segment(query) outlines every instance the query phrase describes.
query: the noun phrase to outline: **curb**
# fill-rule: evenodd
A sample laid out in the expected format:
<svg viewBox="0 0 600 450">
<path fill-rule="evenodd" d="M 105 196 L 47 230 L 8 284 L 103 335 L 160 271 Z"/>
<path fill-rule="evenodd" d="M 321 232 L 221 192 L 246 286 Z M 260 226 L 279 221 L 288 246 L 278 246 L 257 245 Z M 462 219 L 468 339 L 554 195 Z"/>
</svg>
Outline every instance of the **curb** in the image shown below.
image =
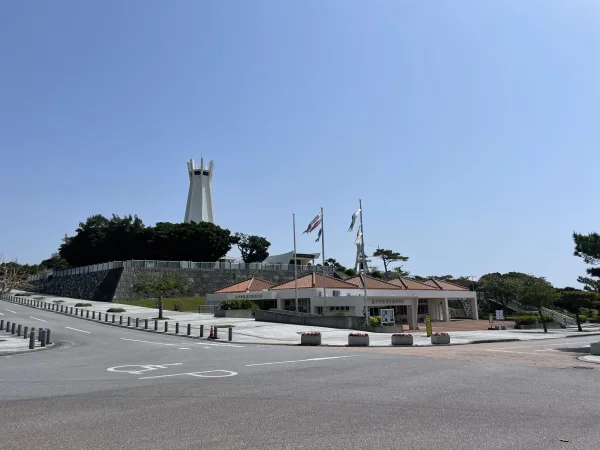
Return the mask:
<svg viewBox="0 0 600 450">
<path fill-rule="evenodd" d="M 37 347 L 33 349 L 28 349 L 12 352 L 0 352 L 0 357 L 5 357 L 15 355 L 20 355 L 30 353 L 57 348 L 60 346 L 55 344 L 57 343 L 56 342 L 52 342 L 54 343 L 48 344 L 44 347 Z"/>
</svg>

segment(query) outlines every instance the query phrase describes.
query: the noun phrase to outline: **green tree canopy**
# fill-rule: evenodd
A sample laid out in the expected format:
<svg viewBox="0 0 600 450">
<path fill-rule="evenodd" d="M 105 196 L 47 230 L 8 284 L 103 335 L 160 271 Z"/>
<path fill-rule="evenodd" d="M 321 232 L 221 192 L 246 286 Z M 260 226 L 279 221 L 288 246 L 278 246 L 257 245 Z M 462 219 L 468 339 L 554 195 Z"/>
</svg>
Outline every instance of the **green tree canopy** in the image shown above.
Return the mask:
<svg viewBox="0 0 600 450">
<path fill-rule="evenodd" d="M 398 252 L 393 251 L 388 249 L 382 249 L 378 248 L 373 254 L 373 257 L 381 258 L 384 265 L 384 272 L 387 273 L 388 271 L 388 265 L 395 262 L 402 261 L 408 261 L 409 257 L 403 256 Z"/>
<path fill-rule="evenodd" d="M 328 258 L 325 262 L 325 266 L 329 266 L 333 267 L 337 271 L 345 272 L 348 269 L 342 265 L 334 258 Z"/>
<path fill-rule="evenodd" d="M 587 265 L 596 266 L 600 264 L 600 235 L 595 232 L 587 234 L 581 234 L 573 232 L 573 238 L 575 246 L 574 255 L 582 258 Z M 582 276 L 578 277 L 577 281 L 583 284 L 585 290 L 600 292 L 600 267 L 590 267 L 585 270 L 589 276 L 587 277 Z"/>
<path fill-rule="evenodd" d="M 40 269 L 45 270 L 63 270 L 71 267 L 68 262 L 57 253 L 53 253 L 51 257 L 42 261 L 39 266 Z"/>
<path fill-rule="evenodd" d="M 188 284 L 181 274 L 177 272 L 151 271 L 146 271 L 144 268 L 144 271 L 138 272 L 137 279 L 133 284 L 133 288 L 136 293 L 141 294 L 149 298 L 154 297 L 158 298 L 159 319 L 163 319 L 163 297 L 171 297 L 183 294 L 188 288 Z"/>
<path fill-rule="evenodd" d="M 74 236 L 65 236 L 58 253 L 59 257 L 72 267 L 82 266 L 112 261 L 119 261 L 136 259 L 141 260 L 203 261 L 210 262 L 216 261 L 226 255 L 237 241 L 230 231 L 208 222 L 194 223 L 178 223 L 160 222 L 153 226 L 145 226 L 140 218 L 130 215 L 122 217 L 114 215 L 109 219 L 101 215 L 95 215 L 80 223 Z"/>
<path fill-rule="evenodd" d="M 401 276 L 409 276 L 410 274 L 410 272 L 405 270 L 403 266 L 397 266 L 392 269 L 395 273 Z"/>
<path fill-rule="evenodd" d="M 269 255 L 268 249 L 271 244 L 266 238 L 258 236 L 241 233 L 236 233 L 234 237 L 236 241 L 237 246 L 240 251 L 242 258 L 245 263 L 255 263 L 264 261 Z"/>
<path fill-rule="evenodd" d="M 589 309 L 598 308 L 600 305 L 600 294 L 594 291 L 578 290 L 571 290 L 567 288 L 560 291 L 559 296 L 555 301 L 555 305 L 575 315 L 579 332 L 582 331 L 580 319 L 580 315 L 581 309 Z"/>
<path fill-rule="evenodd" d="M 553 286 L 546 280 L 542 278 L 531 277 L 523 283 L 522 289 L 522 293 L 520 297 L 520 301 L 525 304 L 532 306 L 536 308 L 541 319 L 544 328 L 544 332 L 547 333 L 547 326 L 542 313 L 542 308 L 551 306 L 556 300 L 559 294 Z"/>
<path fill-rule="evenodd" d="M 536 277 L 518 272 L 509 272 L 505 274 L 495 273 L 491 273 L 481 276 L 477 283 L 480 290 L 483 291 L 487 300 L 492 300 L 500 304 L 503 308 L 507 308 L 512 302 L 520 302 L 526 284 Z"/>
</svg>

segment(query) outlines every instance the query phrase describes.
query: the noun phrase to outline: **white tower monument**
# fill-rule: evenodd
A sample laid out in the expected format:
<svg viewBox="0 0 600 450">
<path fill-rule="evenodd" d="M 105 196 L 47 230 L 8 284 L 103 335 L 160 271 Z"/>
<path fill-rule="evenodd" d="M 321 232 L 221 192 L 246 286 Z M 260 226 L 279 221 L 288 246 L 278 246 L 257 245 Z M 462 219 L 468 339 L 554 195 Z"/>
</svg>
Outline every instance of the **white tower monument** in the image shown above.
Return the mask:
<svg viewBox="0 0 600 450">
<path fill-rule="evenodd" d="M 184 222 L 209 222 L 214 224 L 214 218 L 212 196 L 212 177 L 214 169 L 214 162 L 210 161 L 209 166 L 205 168 L 203 158 L 201 158 L 200 167 L 196 166 L 192 159 L 187 164 L 190 183 Z"/>
</svg>

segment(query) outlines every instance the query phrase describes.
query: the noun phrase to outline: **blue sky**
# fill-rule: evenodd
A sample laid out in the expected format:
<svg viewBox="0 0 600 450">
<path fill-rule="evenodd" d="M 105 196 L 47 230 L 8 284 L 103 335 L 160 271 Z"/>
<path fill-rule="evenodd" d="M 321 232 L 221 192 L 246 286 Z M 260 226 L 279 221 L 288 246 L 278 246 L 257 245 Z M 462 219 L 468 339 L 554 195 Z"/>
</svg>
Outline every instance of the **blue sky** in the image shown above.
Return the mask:
<svg viewBox="0 0 600 450">
<path fill-rule="evenodd" d="M 354 258 L 354 234 L 346 232 L 350 218 L 362 197 L 367 246 L 390 248 L 411 257 L 404 266 L 414 274 L 480 275 L 493 271 L 520 271 L 546 277 L 557 285 L 573 285 L 586 266 L 572 255 L 571 233 L 596 231 L 600 222 L 598 169 L 600 132 L 600 6 L 595 1 L 353 1 L 106 1 L 5 2 L 0 5 L 0 156 L 2 200 L 0 219 L 0 252 L 36 264 L 57 249 L 65 233 L 72 234 L 80 221 L 93 214 L 138 214 L 146 223 L 183 221 L 188 183 L 185 161 L 203 156 L 216 162 L 213 184 L 216 222 L 225 228 L 268 237 L 273 254 L 292 249 L 291 217 L 295 212 L 300 230 L 324 206 L 325 210 L 326 255 L 351 266 Z M 320 245 L 306 235 L 298 237 L 298 251 L 320 251 Z"/>
</svg>

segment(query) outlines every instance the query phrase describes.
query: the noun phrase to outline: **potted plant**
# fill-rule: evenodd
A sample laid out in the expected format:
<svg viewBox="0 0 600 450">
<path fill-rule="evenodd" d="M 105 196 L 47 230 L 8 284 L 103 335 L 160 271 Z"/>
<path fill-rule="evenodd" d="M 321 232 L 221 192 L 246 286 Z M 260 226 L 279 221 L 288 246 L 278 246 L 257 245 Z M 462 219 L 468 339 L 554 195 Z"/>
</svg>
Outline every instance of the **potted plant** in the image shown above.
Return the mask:
<svg viewBox="0 0 600 450">
<path fill-rule="evenodd" d="M 349 333 L 348 336 L 348 346 L 368 346 L 369 344 L 369 335 L 366 333 Z"/>
<path fill-rule="evenodd" d="M 301 345 L 321 345 L 321 333 L 319 332 L 304 332 L 301 336 Z"/>
<path fill-rule="evenodd" d="M 392 334 L 391 340 L 391 344 L 394 345 L 413 345 L 413 338 L 412 334 L 402 333 L 394 333 L 396 334 Z"/>
<path fill-rule="evenodd" d="M 450 336 L 448 333 L 442 332 L 440 333 L 434 332 L 431 337 L 431 343 L 435 345 L 450 344 Z"/>
</svg>

